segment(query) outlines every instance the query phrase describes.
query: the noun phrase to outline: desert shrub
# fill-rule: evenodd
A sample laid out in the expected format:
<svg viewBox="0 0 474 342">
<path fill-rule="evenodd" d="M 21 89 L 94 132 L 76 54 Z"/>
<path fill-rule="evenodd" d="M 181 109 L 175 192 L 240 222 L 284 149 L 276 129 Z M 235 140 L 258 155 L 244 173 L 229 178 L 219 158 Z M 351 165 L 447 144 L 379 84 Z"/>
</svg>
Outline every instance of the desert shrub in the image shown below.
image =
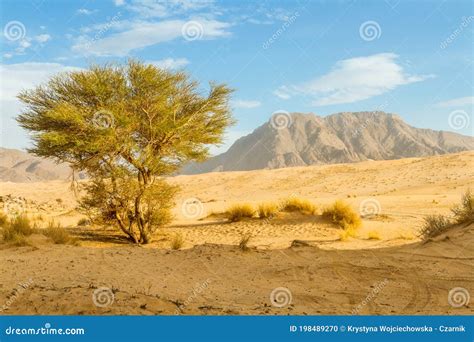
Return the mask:
<svg viewBox="0 0 474 342">
<path fill-rule="evenodd" d="M 316 214 L 317 212 L 317 208 L 313 203 L 308 200 L 295 197 L 291 197 L 283 201 L 281 207 L 283 211 L 290 212 L 299 212 L 303 214 Z"/>
<path fill-rule="evenodd" d="M 81 218 L 81 220 L 80 218 L 77 224 L 79 226 L 87 226 L 91 224 L 91 221 L 89 219 L 85 218 Z"/>
<path fill-rule="evenodd" d="M 267 203 L 262 203 L 258 205 L 257 212 L 260 219 L 270 218 L 275 216 L 279 210 L 279 206 L 275 203 L 271 202 L 265 202 Z"/>
<path fill-rule="evenodd" d="M 381 238 L 379 232 L 375 231 L 372 231 L 368 232 L 368 239 L 371 240 L 380 240 Z"/>
<path fill-rule="evenodd" d="M 248 244 L 251 238 L 251 236 L 250 234 L 246 234 L 242 236 L 240 241 L 239 244 L 239 249 L 243 251 L 248 251 L 249 249 Z"/>
<path fill-rule="evenodd" d="M 455 223 L 459 224 L 468 223 L 474 223 L 474 196 L 469 188 L 462 197 L 461 204 L 456 206 L 452 209 L 454 216 Z"/>
<path fill-rule="evenodd" d="M 426 239 L 434 237 L 446 231 L 452 227 L 452 222 L 446 217 L 442 215 L 431 215 L 424 218 L 424 223 L 421 229 L 419 234 L 421 238 Z"/>
<path fill-rule="evenodd" d="M 341 200 L 336 201 L 330 206 L 324 209 L 323 213 L 323 217 L 328 219 L 335 224 L 345 229 L 352 228 L 358 228 L 361 224 L 361 220 L 359 215 L 346 203 Z"/>
<path fill-rule="evenodd" d="M 184 244 L 184 239 L 181 234 L 176 234 L 171 241 L 171 248 L 174 250 L 178 250 L 182 248 Z"/>
<path fill-rule="evenodd" d="M 65 229 L 66 228 L 61 227 L 59 223 L 54 223 L 52 220 L 48 225 L 48 227 L 42 230 L 41 229 L 41 233 L 52 240 L 56 244 L 73 244 L 76 242 Z"/>
<path fill-rule="evenodd" d="M 13 242 L 17 241 L 24 240 L 23 238 L 30 235 L 34 233 L 35 229 L 31 225 L 31 223 L 27 216 L 23 215 L 19 215 L 14 218 L 6 223 L 3 230 L 3 237 L 4 241 L 9 242 Z"/>
<path fill-rule="evenodd" d="M 255 213 L 255 209 L 249 204 L 245 203 L 243 204 L 237 204 L 233 205 L 227 209 L 226 214 L 227 218 L 232 222 L 235 222 L 240 221 L 245 218 L 250 218 L 254 217 Z"/>
<path fill-rule="evenodd" d="M 347 241 L 350 237 L 355 238 L 356 236 L 356 229 L 352 227 L 349 227 L 340 232 L 339 237 L 340 241 Z"/>
<path fill-rule="evenodd" d="M 2 212 L 0 212 L 0 227 L 4 227 L 7 224 L 8 220 L 8 219 L 7 215 Z"/>
</svg>

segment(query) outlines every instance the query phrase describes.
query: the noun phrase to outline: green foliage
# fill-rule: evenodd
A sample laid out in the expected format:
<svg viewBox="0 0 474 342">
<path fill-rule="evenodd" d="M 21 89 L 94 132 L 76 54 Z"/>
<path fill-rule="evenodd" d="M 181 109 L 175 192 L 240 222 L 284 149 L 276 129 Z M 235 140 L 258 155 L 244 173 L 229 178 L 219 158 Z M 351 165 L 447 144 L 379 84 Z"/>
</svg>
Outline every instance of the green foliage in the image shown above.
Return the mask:
<svg viewBox="0 0 474 342">
<path fill-rule="evenodd" d="M 448 230 L 452 227 L 452 222 L 446 217 L 442 215 L 430 215 L 424 218 L 424 223 L 421 229 L 419 234 L 421 238 L 425 240 L 436 236 Z"/>
<path fill-rule="evenodd" d="M 347 229 L 351 228 L 355 229 L 361 226 L 361 220 L 359 215 L 346 203 L 340 200 L 337 200 L 330 206 L 323 210 L 323 217 L 328 218 L 332 222 L 342 228 Z"/>
<path fill-rule="evenodd" d="M 237 204 L 233 205 L 227 209 L 226 214 L 227 218 L 232 222 L 235 222 L 240 221 L 245 218 L 250 218 L 254 217 L 255 213 L 255 209 L 249 204 L 245 203 L 243 204 Z"/>
<path fill-rule="evenodd" d="M 454 215 L 455 222 L 458 224 L 469 223 L 474 223 L 474 196 L 469 188 L 462 198 L 461 204 L 453 208 L 452 211 Z"/>
<path fill-rule="evenodd" d="M 51 157 L 60 162 L 69 162 L 75 170 L 84 170 L 93 181 L 86 188 L 88 194 L 82 202 L 82 208 L 92 212 L 103 221 L 114 222 L 133 242 L 147 243 L 156 227 L 169 221 L 169 208 L 175 189 L 164 184 L 163 177 L 172 174 L 189 161 L 201 161 L 209 157 L 209 145 L 221 143 L 225 129 L 233 123 L 229 106 L 229 98 L 231 91 L 227 86 L 211 83 L 209 93 L 203 96 L 198 90 L 199 84 L 191 80 L 186 73 L 169 71 L 135 61 L 130 61 L 125 65 L 92 66 L 89 70 L 65 73 L 55 76 L 45 85 L 21 93 L 18 98 L 26 105 L 26 109 L 17 119 L 20 125 L 32 133 L 35 146 L 29 151 L 43 157 Z"/>
</svg>

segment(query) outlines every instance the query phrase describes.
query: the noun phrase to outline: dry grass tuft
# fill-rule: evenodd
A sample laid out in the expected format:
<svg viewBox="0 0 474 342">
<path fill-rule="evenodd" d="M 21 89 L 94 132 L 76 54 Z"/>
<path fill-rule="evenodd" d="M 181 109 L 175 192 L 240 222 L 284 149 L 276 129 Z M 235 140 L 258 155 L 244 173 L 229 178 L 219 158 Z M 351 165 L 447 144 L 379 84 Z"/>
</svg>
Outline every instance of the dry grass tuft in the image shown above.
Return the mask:
<svg viewBox="0 0 474 342">
<path fill-rule="evenodd" d="M 339 200 L 334 202 L 331 206 L 327 207 L 323 212 L 323 216 L 342 228 L 347 229 L 351 228 L 355 229 L 361 227 L 361 221 L 360 217 L 349 205 L 342 201 Z"/>
<path fill-rule="evenodd" d="M 11 220 L 5 222 L 3 230 L 3 240 L 6 242 L 11 242 L 15 244 L 19 242 L 27 241 L 24 239 L 35 232 L 35 230 L 32 226 L 30 221 L 27 216 L 23 215 L 19 215 Z"/>
<path fill-rule="evenodd" d="M 442 215 L 431 215 L 424 218 L 424 223 L 419 233 L 421 238 L 425 240 L 426 239 L 432 238 L 448 230 L 452 227 L 452 222 L 446 217 Z"/>
<path fill-rule="evenodd" d="M 303 214 L 312 215 L 318 214 L 317 213 L 317 208 L 313 203 L 308 200 L 295 197 L 290 197 L 282 202 L 281 209 L 282 211 L 291 212 L 299 212 Z"/>
<path fill-rule="evenodd" d="M 346 241 L 350 238 L 355 238 L 356 236 L 356 229 L 352 228 L 354 227 L 350 227 L 340 232 L 339 236 L 339 240 L 342 241 Z"/>
<path fill-rule="evenodd" d="M 257 209 L 257 212 L 260 219 L 272 218 L 273 217 L 279 212 L 279 208 L 278 204 L 271 202 L 260 203 Z"/>
<path fill-rule="evenodd" d="M 85 218 L 81 218 L 81 220 L 80 218 L 77 224 L 79 226 L 87 226 L 91 224 L 91 221 L 89 219 Z"/>
<path fill-rule="evenodd" d="M 369 232 L 368 233 L 368 240 L 381 240 L 381 238 L 379 232 L 375 231 L 371 231 Z"/>
<path fill-rule="evenodd" d="M 242 236 L 240 241 L 239 244 L 239 249 L 242 251 L 248 251 L 249 249 L 248 244 L 251 238 L 251 236 L 250 234 L 246 234 Z"/>
<path fill-rule="evenodd" d="M 454 216 L 455 223 L 459 224 L 470 223 L 474 223 L 474 196 L 469 188 L 462 197 L 461 204 L 457 206 L 452 209 Z"/>
<path fill-rule="evenodd" d="M 253 218 L 256 214 L 255 210 L 252 205 L 247 203 L 242 203 L 244 204 L 236 204 L 229 207 L 225 213 L 227 218 L 232 222 L 236 222 L 240 221 L 245 218 Z"/>
<path fill-rule="evenodd" d="M 45 236 L 49 238 L 56 244 L 71 244 L 75 245 L 77 244 L 77 240 L 72 237 L 71 236 L 64 227 L 63 227 L 58 223 L 54 223 L 56 222 L 53 221 L 49 222 L 48 227 L 40 231 Z"/>
<path fill-rule="evenodd" d="M 184 239 L 182 235 L 180 234 L 176 234 L 171 241 L 171 248 L 174 250 L 178 250 L 182 248 L 184 244 Z"/>
</svg>

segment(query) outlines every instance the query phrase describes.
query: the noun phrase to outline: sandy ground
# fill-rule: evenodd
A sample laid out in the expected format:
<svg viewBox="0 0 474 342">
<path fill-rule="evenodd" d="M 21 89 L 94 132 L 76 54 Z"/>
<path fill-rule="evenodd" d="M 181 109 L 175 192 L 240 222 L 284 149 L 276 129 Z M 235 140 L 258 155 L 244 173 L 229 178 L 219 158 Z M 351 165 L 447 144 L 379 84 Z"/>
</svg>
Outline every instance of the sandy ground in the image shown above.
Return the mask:
<svg viewBox="0 0 474 342">
<path fill-rule="evenodd" d="M 80 240 L 80 246 L 55 245 L 42 236 L 32 236 L 30 247 L 11 247 L 0 243 L 0 313 L 9 314 L 351 314 L 474 314 L 474 308 L 468 304 L 458 307 L 448 304 L 448 292 L 459 287 L 474 294 L 474 226 L 460 227 L 425 244 L 416 237 L 424 215 L 438 213 L 447 214 L 468 187 L 474 188 L 474 152 L 435 157 L 245 172 L 235 172 L 173 177 L 170 181 L 183 187 L 176 202 L 174 222 L 156 233 L 153 243 L 143 247 L 129 246 L 115 230 L 92 227 L 77 228 L 76 224 L 81 215 L 75 211 L 75 198 L 65 182 L 22 184 L 0 183 L 0 196 L 8 197 L 10 205 L 25 208 L 40 226 L 52 218 L 66 226 Z M 254 219 L 233 223 L 209 214 L 222 211 L 232 203 L 256 203 L 290 197 L 308 198 L 321 208 L 337 199 L 343 199 L 365 216 L 355 238 L 344 241 L 339 240 L 341 230 L 317 216 L 284 215 L 271 220 Z M 170 242 L 177 233 L 184 238 L 183 250 L 170 250 Z M 245 234 L 251 234 L 249 251 L 243 252 L 236 246 Z M 367 238 L 375 231 L 381 239 Z M 366 215 L 376 210 L 377 216 Z"/>
</svg>

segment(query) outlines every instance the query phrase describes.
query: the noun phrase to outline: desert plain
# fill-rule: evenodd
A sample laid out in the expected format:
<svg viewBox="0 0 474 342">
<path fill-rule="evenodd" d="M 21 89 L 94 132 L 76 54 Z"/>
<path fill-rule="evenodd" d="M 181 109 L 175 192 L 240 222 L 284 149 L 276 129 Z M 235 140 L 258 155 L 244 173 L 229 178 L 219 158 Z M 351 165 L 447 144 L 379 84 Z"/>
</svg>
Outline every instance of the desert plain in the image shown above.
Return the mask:
<svg viewBox="0 0 474 342">
<path fill-rule="evenodd" d="M 181 187 L 175 202 L 173 223 L 157 230 L 151 244 L 141 246 L 130 244 L 116 228 L 77 223 L 86 217 L 76 209 L 78 194 L 73 192 L 69 181 L 53 181 L 30 183 L 0 182 L 0 197 L 9 208 L 21 207 L 40 229 L 53 219 L 76 239 L 75 244 L 57 244 L 41 234 L 30 235 L 27 246 L 14 246 L 0 241 L 0 314 L 55 314 L 214 315 L 253 314 L 258 315 L 379 314 L 474 314 L 474 305 L 453 306 L 448 299 L 449 292 L 459 287 L 474 294 L 474 224 L 460 225 L 434 238 L 422 241 L 418 235 L 425 216 L 436 214 L 449 215 L 467 189 L 474 189 L 474 151 L 430 157 L 238 172 L 220 172 L 170 177 L 168 181 Z M 255 207 L 260 203 L 293 198 L 309 199 L 321 211 L 336 200 L 343 200 L 362 216 L 362 225 L 350 237 L 343 237 L 341 228 L 326 220 L 320 214 L 282 213 L 267 219 L 252 218 L 230 223 L 222 213 L 233 204 L 246 203 Z M 97 293 L 103 290 L 106 298 L 98 303 Z M 248 240 L 244 248 L 240 246 L 244 236 Z M 178 237 L 180 241 L 178 248 L 172 246 Z"/>
</svg>

